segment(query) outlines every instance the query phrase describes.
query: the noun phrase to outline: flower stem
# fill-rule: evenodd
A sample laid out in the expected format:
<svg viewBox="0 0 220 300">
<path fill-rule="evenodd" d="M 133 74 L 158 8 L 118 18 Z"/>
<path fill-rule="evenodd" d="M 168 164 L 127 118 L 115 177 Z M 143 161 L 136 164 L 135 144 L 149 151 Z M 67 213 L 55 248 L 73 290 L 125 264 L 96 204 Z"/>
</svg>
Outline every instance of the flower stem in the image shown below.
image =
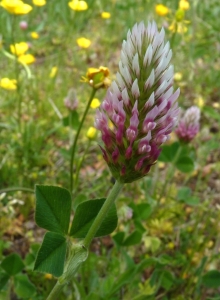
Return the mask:
<svg viewBox="0 0 220 300">
<path fill-rule="evenodd" d="M 105 218 L 108 212 L 112 205 L 115 201 L 121 190 L 124 184 L 117 181 L 116 181 L 114 185 L 102 207 L 93 223 L 88 232 L 82 244 L 83 244 L 85 248 L 88 248 L 97 231 Z"/>
<path fill-rule="evenodd" d="M 77 130 L 75 138 L 72 146 L 71 153 L 70 170 L 70 191 L 72 195 L 73 187 L 73 167 L 75 154 L 76 148 L 77 143 L 79 135 L 83 125 L 84 121 L 89 109 L 91 103 L 94 97 L 97 90 L 97 89 L 94 88 L 92 91 L 90 98 L 88 102 L 82 118 L 81 122 L 80 122 L 78 130 Z"/>
</svg>

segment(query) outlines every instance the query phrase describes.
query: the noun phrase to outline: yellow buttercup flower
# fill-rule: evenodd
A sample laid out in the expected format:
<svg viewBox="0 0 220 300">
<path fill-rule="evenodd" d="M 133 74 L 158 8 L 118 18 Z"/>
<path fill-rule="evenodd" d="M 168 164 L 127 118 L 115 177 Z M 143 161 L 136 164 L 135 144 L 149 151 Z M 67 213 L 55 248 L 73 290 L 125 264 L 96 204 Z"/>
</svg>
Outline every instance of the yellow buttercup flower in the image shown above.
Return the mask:
<svg viewBox="0 0 220 300">
<path fill-rule="evenodd" d="M 0 81 L 0 87 L 1 87 L 7 90 L 16 90 L 17 88 L 17 81 L 14 79 L 10 80 L 12 79 L 6 78 L 2 78 Z"/>
<path fill-rule="evenodd" d="M 53 78 L 57 75 L 58 69 L 55 65 L 54 67 L 52 67 L 49 77 L 52 78 Z"/>
<path fill-rule="evenodd" d="M 182 10 L 188 10 L 190 7 L 190 5 L 188 1 L 186 0 L 180 0 L 179 3 L 179 8 Z"/>
<path fill-rule="evenodd" d="M 82 37 L 80 38 L 79 38 L 76 40 L 79 47 L 86 49 L 87 48 L 91 45 L 91 41 L 89 39 Z"/>
<path fill-rule="evenodd" d="M 111 16 L 112 15 L 108 12 L 102 12 L 101 15 L 102 18 L 105 19 L 109 19 Z"/>
<path fill-rule="evenodd" d="M 169 11 L 168 7 L 167 7 L 162 4 L 159 4 L 155 6 L 155 10 L 157 14 L 157 15 L 162 16 L 166 16 L 169 12 Z"/>
<path fill-rule="evenodd" d="M 36 59 L 35 58 L 32 54 L 24 54 L 20 56 L 19 55 L 18 60 L 19 62 L 27 65 L 34 63 Z"/>
<path fill-rule="evenodd" d="M 68 3 L 68 4 L 71 9 L 77 11 L 83 11 L 88 9 L 88 6 L 86 2 L 84 1 L 73 0 Z"/>
<path fill-rule="evenodd" d="M 98 108 L 100 106 L 100 102 L 98 98 L 94 98 L 91 103 L 90 107 L 94 109 Z"/>
<path fill-rule="evenodd" d="M 39 34 L 36 32 L 31 32 L 31 37 L 34 39 L 38 39 L 39 38 Z"/>
<path fill-rule="evenodd" d="M 88 139 L 92 139 L 91 140 L 95 138 L 96 136 L 97 131 L 96 128 L 92 127 L 89 127 L 89 128 L 86 135 Z"/>
<path fill-rule="evenodd" d="M 22 55 L 27 51 L 29 47 L 27 43 L 25 42 L 19 42 L 21 43 L 17 43 L 13 45 L 10 45 L 10 51 L 14 54 L 18 56 Z"/>
<path fill-rule="evenodd" d="M 32 0 L 33 4 L 36 6 L 44 6 L 46 3 L 46 1 L 44 0 Z"/>
<path fill-rule="evenodd" d="M 0 6 L 1 6 L 9 12 L 9 13 L 17 15 L 21 15 L 28 14 L 32 9 L 32 7 L 30 5 L 26 4 L 22 1 L 18 0 L 3 0 L 0 2 Z"/>
</svg>

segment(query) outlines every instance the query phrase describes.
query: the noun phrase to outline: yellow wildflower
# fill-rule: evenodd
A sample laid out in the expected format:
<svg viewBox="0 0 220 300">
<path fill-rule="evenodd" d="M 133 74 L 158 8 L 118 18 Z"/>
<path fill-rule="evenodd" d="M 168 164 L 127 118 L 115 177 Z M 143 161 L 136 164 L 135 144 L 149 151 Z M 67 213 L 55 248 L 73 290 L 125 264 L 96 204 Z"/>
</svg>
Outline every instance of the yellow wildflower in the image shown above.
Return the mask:
<svg viewBox="0 0 220 300">
<path fill-rule="evenodd" d="M 111 16 L 112 15 L 108 12 L 102 12 L 101 15 L 102 18 L 105 19 L 109 19 Z"/>
<path fill-rule="evenodd" d="M 36 32 L 31 32 L 31 37 L 34 39 L 38 39 L 39 38 L 39 34 Z"/>
<path fill-rule="evenodd" d="M 180 0 L 179 3 L 179 8 L 182 10 L 188 10 L 190 7 L 190 5 L 188 1 L 186 0 Z"/>
<path fill-rule="evenodd" d="M 161 16 L 165 16 L 167 15 L 169 11 L 168 7 L 167 7 L 162 4 L 159 4 L 155 6 L 155 10 L 157 14 L 157 15 Z"/>
<path fill-rule="evenodd" d="M 188 30 L 187 26 L 184 23 L 186 22 L 178 22 L 174 21 L 168 28 L 170 31 L 175 32 L 182 34 L 187 32 Z"/>
<path fill-rule="evenodd" d="M 92 127 L 89 127 L 89 128 L 86 135 L 88 139 L 92 139 L 91 140 L 95 138 L 96 136 L 97 131 L 96 128 Z"/>
<path fill-rule="evenodd" d="M 205 102 L 202 96 L 198 96 L 194 101 L 197 106 L 198 104 L 199 108 L 200 108 L 204 107 L 205 103 Z"/>
<path fill-rule="evenodd" d="M 1 6 L 9 12 L 9 13 L 17 15 L 21 15 L 28 14 L 32 9 L 33 8 L 29 5 L 24 3 L 23 1 L 19 0 L 3 0 L 0 2 L 0 6 Z"/>
<path fill-rule="evenodd" d="M 109 72 L 108 68 L 101 66 L 98 68 L 89 68 L 87 72 L 86 77 L 82 77 L 82 81 L 87 82 L 93 87 L 97 89 L 103 87 L 108 88 L 110 85 L 110 79 L 108 78 L 109 74 Z"/>
<path fill-rule="evenodd" d="M 32 54 L 24 54 L 20 56 L 19 55 L 18 60 L 19 62 L 25 64 L 29 65 L 30 64 L 34 63 L 36 59 L 35 58 Z"/>
<path fill-rule="evenodd" d="M 176 72 L 174 75 L 174 80 L 177 81 L 181 81 L 183 76 L 182 77 L 182 73 L 180 72 Z"/>
<path fill-rule="evenodd" d="M 100 102 L 98 98 L 94 98 L 91 103 L 90 107 L 94 109 L 98 108 L 100 106 Z"/>
<path fill-rule="evenodd" d="M 17 88 L 17 81 L 14 79 L 10 80 L 12 79 L 6 78 L 2 78 L 0 81 L 0 87 L 1 87 L 7 90 L 16 90 Z"/>
<path fill-rule="evenodd" d="M 44 6 L 46 3 L 46 1 L 44 0 L 32 0 L 33 4 L 36 6 Z"/>
<path fill-rule="evenodd" d="M 71 9 L 77 11 L 83 11 L 88 9 L 88 6 L 86 2 L 84 1 L 73 0 L 68 3 L 68 4 Z"/>
<path fill-rule="evenodd" d="M 87 49 L 85 48 L 87 48 L 91 45 L 91 41 L 90 40 L 83 37 L 82 37 L 80 38 L 79 38 L 76 40 L 79 47 Z"/>
<path fill-rule="evenodd" d="M 19 42 L 21 43 L 17 43 L 13 45 L 10 45 L 10 51 L 14 54 L 18 56 L 22 55 L 27 51 L 29 47 L 27 43 L 25 42 Z"/>
<path fill-rule="evenodd" d="M 54 78 L 56 75 L 58 71 L 58 69 L 55 65 L 54 68 L 53 66 L 49 75 L 50 78 Z"/>
</svg>

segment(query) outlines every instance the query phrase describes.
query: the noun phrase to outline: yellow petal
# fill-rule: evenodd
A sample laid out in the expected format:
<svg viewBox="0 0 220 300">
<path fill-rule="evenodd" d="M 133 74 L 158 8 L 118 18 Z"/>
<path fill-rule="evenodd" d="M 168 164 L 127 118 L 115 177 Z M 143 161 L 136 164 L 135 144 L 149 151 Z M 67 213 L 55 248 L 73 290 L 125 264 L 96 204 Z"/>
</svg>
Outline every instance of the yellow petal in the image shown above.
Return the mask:
<svg viewBox="0 0 220 300">
<path fill-rule="evenodd" d="M 89 127 L 89 128 L 86 135 L 88 137 L 86 138 L 93 139 L 94 139 L 96 135 L 97 130 L 95 130 L 97 129 L 93 127 Z"/>
<path fill-rule="evenodd" d="M 19 62 L 25 64 L 29 65 L 30 64 L 34 63 L 36 59 L 35 58 L 32 54 L 24 54 L 20 56 L 19 55 L 18 60 Z"/>
<path fill-rule="evenodd" d="M 158 15 L 160 16 L 164 16 L 168 14 L 169 12 L 169 8 L 163 5 L 163 4 L 159 4 L 155 6 L 155 10 Z"/>
<path fill-rule="evenodd" d="M 17 88 L 17 81 L 14 79 L 10 80 L 9 78 L 2 78 L 0 81 L 0 87 L 1 87 L 7 90 L 16 90 Z"/>
<path fill-rule="evenodd" d="M 44 0 L 32 0 L 33 4 L 36 6 L 44 6 L 46 3 L 46 1 Z"/>
<path fill-rule="evenodd" d="M 71 9 L 77 11 L 83 11 L 88 9 L 88 6 L 86 2 L 84 1 L 80 1 L 74 0 L 68 3 L 68 4 Z"/>
<path fill-rule="evenodd" d="M 98 98 L 94 98 L 91 103 L 90 107 L 94 109 L 98 108 L 100 106 L 100 102 Z"/>
<path fill-rule="evenodd" d="M 21 43 L 17 43 L 14 45 L 10 45 L 10 51 L 14 54 L 18 56 L 22 55 L 27 51 L 29 47 L 27 43 L 25 42 L 19 42 Z"/>
<path fill-rule="evenodd" d="M 101 15 L 102 18 L 105 19 L 109 19 L 111 16 L 112 15 L 108 12 L 102 12 Z"/>
<path fill-rule="evenodd" d="M 87 49 L 85 48 L 87 48 L 91 45 L 91 41 L 90 40 L 83 37 L 82 37 L 80 38 L 79 38 L 76 40 L 79 47 Z"/>
</svg>

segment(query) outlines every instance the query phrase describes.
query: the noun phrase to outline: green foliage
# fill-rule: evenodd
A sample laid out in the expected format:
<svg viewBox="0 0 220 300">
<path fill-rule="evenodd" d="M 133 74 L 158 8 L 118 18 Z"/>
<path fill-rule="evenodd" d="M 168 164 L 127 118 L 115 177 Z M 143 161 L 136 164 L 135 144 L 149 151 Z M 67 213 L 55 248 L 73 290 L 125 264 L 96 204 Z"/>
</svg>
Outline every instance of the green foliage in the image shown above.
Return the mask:
<svg viewBox="0 0 220 300">
<path fill-rule="evenodd" d="M 36 292 L 36 288 L 35 287 L 29 280 L 27 276 L 28 275 L 21 274 L 19 274 L 15 276 L 15 291 L 18 296 L 23 299 L 32 297 Z"/>
<path fill-rule="evenodd" d="M 20 272 L 24 267 L 23 261 L 22 260 L 18 254 L 14 253 L 13 253 L 9 255 L 2 261 L 1 266 L 8 274 L 8 275 L 13 276 Z"/>
<path fill-rule="evenodd" d="M 70 218 L 71 208 L 71 197 L 69 191 L 60 187 L 52 186 L 36 185 L 36 191 L 35 189 L 36 197 L 36 207 L 35 220 L 38 225 L 43 228 L 57 233 L 66 234 L 68 231 Z"/>
<path fill-rule="evenodd" d="M 220 286 L 220 272 L 217 270 L 212 270 L 208 272 L 202 277 L 202 282 L 206 287 L 211 288 L 219 288 Z"/>
<path fill-rule="evenodd" d="M 82 202 L 82 203 L 77 206 L 75 214 L 70 231 L 70 235 L 76 238 L 81 238 L 85 237 L 90 227 L 105 201 L 105 197 L 101 199 L 96 199 Z M 95 235 L 97 237 L 107 235 L 114 231 L 117 225 L 117 214 L 115 204 L 113 204 L 103 222 Z"/>
<path fill-rule="evenodd" d="M 58 277 L 62 275 L 64 267 L 64 263 L 66 255 L 67 243 L 65 237 L 57 233 L 51 232 L 47 232 L 44 237 L 44 239 L 41 247 L 39 250 L 37 258 L 35 263 L 34 270 L 36 270 L 47 273 L 50 273 Z"/>
</svg>

